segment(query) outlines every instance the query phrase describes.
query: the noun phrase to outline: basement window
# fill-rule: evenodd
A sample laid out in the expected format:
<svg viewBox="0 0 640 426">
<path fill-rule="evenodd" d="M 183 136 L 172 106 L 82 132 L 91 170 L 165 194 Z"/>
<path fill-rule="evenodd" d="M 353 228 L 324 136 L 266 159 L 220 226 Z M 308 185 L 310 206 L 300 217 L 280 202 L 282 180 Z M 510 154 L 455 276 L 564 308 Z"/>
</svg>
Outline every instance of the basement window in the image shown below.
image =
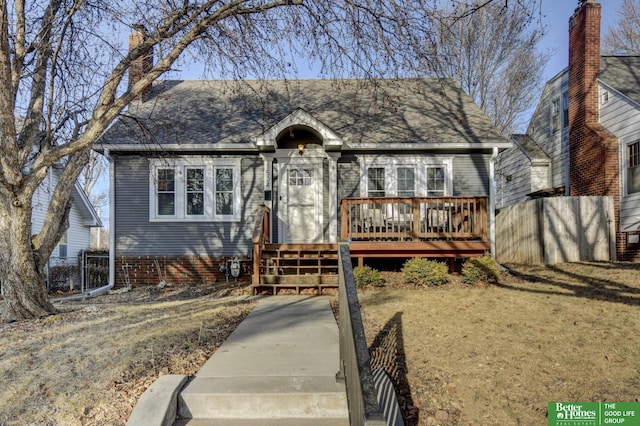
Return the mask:
<svg viewBox="0 0 640 426">
<path fill-rule="evenodd" d="M 635 248 L 640 247 L 640 231 L 633 231 L 635 232 L 630 232 L 626 233 L 626 237 L 627 241 L 626 242 L 627 247 L 631 248 Z"/>
</svg>

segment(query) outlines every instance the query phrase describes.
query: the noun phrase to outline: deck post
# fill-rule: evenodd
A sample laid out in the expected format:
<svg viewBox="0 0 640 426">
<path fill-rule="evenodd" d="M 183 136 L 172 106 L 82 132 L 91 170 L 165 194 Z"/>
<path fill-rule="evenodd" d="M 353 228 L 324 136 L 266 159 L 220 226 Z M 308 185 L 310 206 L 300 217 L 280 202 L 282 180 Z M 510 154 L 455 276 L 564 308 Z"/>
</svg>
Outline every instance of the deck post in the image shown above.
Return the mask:
<svg viewBox="0 0 640 426">
<path fill-rule="evenodd" d="M 348 215 L 348 200 L 344 199 L 341 202 L 340 211 L 341 209 L 341 233 L 340 237 L 341 241 L 347 240 L 348 236 L 349 223 L 348 223 L 350 219 Z"/>
</svg>

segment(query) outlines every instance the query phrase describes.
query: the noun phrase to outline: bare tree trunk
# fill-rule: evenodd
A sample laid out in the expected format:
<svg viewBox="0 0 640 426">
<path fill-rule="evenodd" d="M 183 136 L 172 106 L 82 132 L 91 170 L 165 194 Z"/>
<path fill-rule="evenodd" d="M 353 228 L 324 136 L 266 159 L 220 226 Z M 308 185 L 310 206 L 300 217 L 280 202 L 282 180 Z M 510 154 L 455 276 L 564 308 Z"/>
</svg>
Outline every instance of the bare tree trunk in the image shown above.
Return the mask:
<svg viewBox="0 0 640 426">
<path fill-rule="evenodd" d="M 0 282 L 4 299 L 0 311 L 4 320 L 18 320 L 42 317 L 57 312 L 49 300 L 43 273 L 44 271 L 43 265 L 34 254 L 31 244 L 31 205 L 24 205 L 19 196 L 14 196 L 10 202 L 0 203 Z"/>
</svg>

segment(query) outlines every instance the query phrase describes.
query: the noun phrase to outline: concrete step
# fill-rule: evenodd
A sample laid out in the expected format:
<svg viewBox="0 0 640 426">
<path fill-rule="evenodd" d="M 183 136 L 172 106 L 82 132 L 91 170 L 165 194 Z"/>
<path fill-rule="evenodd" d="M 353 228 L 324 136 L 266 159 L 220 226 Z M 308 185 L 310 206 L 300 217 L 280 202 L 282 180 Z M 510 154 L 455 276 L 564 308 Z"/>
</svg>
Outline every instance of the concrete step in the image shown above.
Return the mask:
<svg viewBox="0 0 640 426">
<path fill-rule="evenodd" d="M 177 419 L 173 426 L 350 426 L 349 418 L 289 418 L 287 419 Z"/>
<path fill-rule="evenodd" d="M 299 418 L 315 419 L 322 418 L 348 418 L 346 392 L 344 384 L 336 382 L 335 377 L 315 376 L 266 376 L 256 377 L 247 376 L 243 377 L 196 377 L 183 389 L 179 396 L 179 418 L 220 419 L 276 419 Z"/>
</svg>

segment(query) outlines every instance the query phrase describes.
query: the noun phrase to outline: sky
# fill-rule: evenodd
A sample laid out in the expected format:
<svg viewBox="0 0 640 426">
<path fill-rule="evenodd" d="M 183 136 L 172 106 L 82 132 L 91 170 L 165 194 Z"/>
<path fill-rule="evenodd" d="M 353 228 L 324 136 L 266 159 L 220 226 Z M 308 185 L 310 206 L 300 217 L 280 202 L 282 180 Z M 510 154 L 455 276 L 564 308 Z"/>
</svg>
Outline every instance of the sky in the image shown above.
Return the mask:
<svg viewBox="0 0 640 426">
<path fill-rule="evenodd" d="M 568 66 L 568 23 L 570 18 L 578 6 L 579 0 L 542 0 L 542 15 L 541 20 L 547 33 L 541 44 L 541 49 L 553 51 L 553 55 L 546 67 L 544 75 L 544 81 L 547 81 Z M 597 0 L 601 5 L 602 20 L 601 23 L 601 38 L 604 38 L 609 26 L 614 25 L 618 19 L 617 12 L 621 7 L 623 0 Z"/>
<path fill-rule="evenodd" d="M 540 22 L 536 25 L 543 25 L 546 35 L 539 47 L 544 51 L 550 51 L 552 56 L 545 69 L 543 81 L 547 81 L 564 69 L 568 64 L 568 21 L 578 6 L 580 0 L 541 0 Z M 614 25 L 617 20 L 617 12 L 620 8 L 623 0 L 597 0 L 601 5 L 602 15 L 601 34 L 603 38 L 609 26 Z M 164 79 L 203 79 L 202 67 L 196 64 L 191 67 L 181 65 L 181 72 L 171 72 L 165 75 Z M 305 72 L 305 67 L 299 63 L 300 78 L 319 78 L 313 71 Z"/>
</svg>

